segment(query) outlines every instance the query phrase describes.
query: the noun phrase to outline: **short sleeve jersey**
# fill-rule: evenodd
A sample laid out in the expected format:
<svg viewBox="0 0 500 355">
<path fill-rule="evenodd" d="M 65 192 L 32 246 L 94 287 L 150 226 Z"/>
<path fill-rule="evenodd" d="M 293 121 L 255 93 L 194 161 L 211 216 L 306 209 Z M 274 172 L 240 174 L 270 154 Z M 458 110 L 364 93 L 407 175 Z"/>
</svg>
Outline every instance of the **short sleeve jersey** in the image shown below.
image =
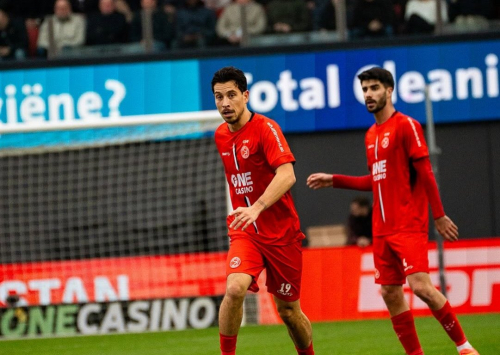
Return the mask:
<svg viewBox="0 0 500 355">
<path fill-rule="evenodd" d="M 281 130 L 277 123 L 262 115 L 253 113 L 251 118 L 242 128 L 235 132 L 231 132 L 226 123 L 220 124 L 215 133 L 215 142 L 223 163 L 230 192 L 230 196 L 233 209 L 240 207 L 248 207 L 255 203 L 264 192 L 274 177 L 276 169 L 281 165 L 287 163 L 294 163 L 295 159 Z M 305 238 L 300 229 L 300 223 L 290 191 L 288 191 L 276 202 L 261 213 L 255 222 L 243 231 L 229 228 L 233 218 L 229 217 L 227 222 L 230 238 L 249 235 L 256 240 L 263 243 L 277 245 L 286 245 Z"/>
<path fill-rule="evenodd" d="M 380 125 L 375 124 L 366 132 L 365 143 L 368 166 L 372 177 L 373 195 L 373 236 L 379 236 L 403 232 L 428 232 L 428 199 L 422 182 L 418 180 L 412 162 L 429 155 L 422 128 L 419 122 L 397 111 L 387 121 Z"/>
</svg>

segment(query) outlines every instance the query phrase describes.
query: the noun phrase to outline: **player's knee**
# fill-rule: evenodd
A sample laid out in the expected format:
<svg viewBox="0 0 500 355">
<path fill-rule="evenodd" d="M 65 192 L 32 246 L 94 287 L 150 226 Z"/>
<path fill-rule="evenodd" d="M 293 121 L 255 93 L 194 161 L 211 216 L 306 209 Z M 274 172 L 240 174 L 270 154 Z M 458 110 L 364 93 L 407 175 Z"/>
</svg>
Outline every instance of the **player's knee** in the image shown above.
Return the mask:
<svg viewBox="0 0 500 355">
<path fill-rule="evenodd" d="M 295 311 L 293 307 L 286 305 L 279 305 L 277 308 L 280 318 L 287 324 L 293 319 Z"/>
<path fill-rule="evenodd" d="M 381 289 L 381 296 L 383 297 L 384 301 L 387 305 L 394 304 L 400 302 L 402 296 L 400 291 L 399 289 L 383 287 Z"/>
<path fill-rule="evenodd" d="M 432 287 L 423 282 L 419 282 L 411 285 L 411 288 L 414 294 L 425 302 L 427 303 L 432 300 L 434 294 L 436 290 L 432 285 Z"/>
<path fill-rule="evenodd" d="M 227 285 L 226 292 L 226 297 L 227 297 L 233 300 L 243 300 L 246 294 L 247 290 L 245 286 L 239 283 L 232 283 Z"/>
</svg>

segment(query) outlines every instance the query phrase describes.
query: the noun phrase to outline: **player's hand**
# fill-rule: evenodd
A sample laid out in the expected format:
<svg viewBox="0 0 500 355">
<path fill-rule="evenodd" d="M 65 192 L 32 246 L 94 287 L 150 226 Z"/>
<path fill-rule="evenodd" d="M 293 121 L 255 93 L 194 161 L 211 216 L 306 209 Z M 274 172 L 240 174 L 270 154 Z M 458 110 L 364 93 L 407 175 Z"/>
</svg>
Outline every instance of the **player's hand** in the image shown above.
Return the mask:
<svg viewBox="0 0 500 355">
<path fill-rule="evenodd" d="M 333 181 L 332 174 L 320 173 L 315 173 L 310 175 L 307 179 L 307 186 L 315 190 L 322 188 L 328 187 L 332 187 L 333 185 Z"/>
<path fill-rule="evenodd" d="M 458 228 L 454 223 L 449 217 L 445 215 L 445 216 L 439 218 L 435 220 L 435 225 L 436 229 L 441 236 L 447 240 L 452 242 L 458 240 Z"/>
<path fill-rule="evenodd" d="M 234 220 L 232 222 L 229 227 L 236 230 L 241 229 L 243 231 L 254 222 L 258 217 L 261 211 L 257 208 L 253 206 L 249 207 L 239 207 L 231 212 L 228 216 L 234 216 Z"/>
</svg>

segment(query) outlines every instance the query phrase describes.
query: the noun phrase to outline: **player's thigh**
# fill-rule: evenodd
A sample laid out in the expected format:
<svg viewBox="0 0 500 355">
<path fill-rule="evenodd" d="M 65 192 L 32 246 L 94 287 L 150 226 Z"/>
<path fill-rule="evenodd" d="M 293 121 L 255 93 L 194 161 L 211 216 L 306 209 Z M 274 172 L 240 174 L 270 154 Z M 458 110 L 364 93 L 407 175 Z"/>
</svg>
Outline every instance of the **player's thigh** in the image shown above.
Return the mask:
<svg viewBox="0 0 500 355">
<path fill-rule="evenodd" d="M 264 259 L 259 247 L 249 238 L 238 237 L 231 240 L 226 262 L 226 276 L 233 274 L 246 274 L 252 276 L 252 281 L 249 287 L 251 291 L 256 292 L 259 290 L 257 283 L 258 278 L 265 266 Z"/>
<path fill-rule="evenodd" d="M 284 246 L 265 246 L 263 252 L 266 264 L 266 276 L 267 274 L 266 284 L 269 293 L 286 302 L 292 302 L 298 300 L 300 297 L 302 266 L 302 246 L 300 241 Z"/>
<path fill-rule="evenodd" d="M 373 252 L 375 271 L 375 283 L 383 285 L 401 285 L 405 283 L 405 273 L 398 255 L 391 247 L 391 245 L 388 240 L 389 236 L 373 237 Z"/>
</svg>

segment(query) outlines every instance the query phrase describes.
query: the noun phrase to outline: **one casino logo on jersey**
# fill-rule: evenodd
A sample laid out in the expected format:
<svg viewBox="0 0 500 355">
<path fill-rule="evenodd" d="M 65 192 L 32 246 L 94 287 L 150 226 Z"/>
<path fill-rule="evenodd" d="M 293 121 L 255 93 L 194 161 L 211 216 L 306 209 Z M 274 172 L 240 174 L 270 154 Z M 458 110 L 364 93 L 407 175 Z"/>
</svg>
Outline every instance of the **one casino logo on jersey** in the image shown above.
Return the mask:
<svg viewBox="0 0 500 355">
<path fill-rule="evenodd" d="M 250 156 L 250 152 L 248 147 L 244 145 L 243 147 L 242 145 L 241 152 L 241 156 L 245 159 L 246 159 Z"/>
<path fill-rule="evenodd" d="M 384 137 L 381 143 L 382 148 L 384 148 L 384 149 L 388 147 L 389 143 L 389 139 L 388 137 Z"/>
<path fill-rule="evenodd" d="M 230 262 L 230 267 L 234 269 L 235 268 L 239 267 L 241 263 L 241 259 L 238 257 L 233 257 Z"/>
</svg>

